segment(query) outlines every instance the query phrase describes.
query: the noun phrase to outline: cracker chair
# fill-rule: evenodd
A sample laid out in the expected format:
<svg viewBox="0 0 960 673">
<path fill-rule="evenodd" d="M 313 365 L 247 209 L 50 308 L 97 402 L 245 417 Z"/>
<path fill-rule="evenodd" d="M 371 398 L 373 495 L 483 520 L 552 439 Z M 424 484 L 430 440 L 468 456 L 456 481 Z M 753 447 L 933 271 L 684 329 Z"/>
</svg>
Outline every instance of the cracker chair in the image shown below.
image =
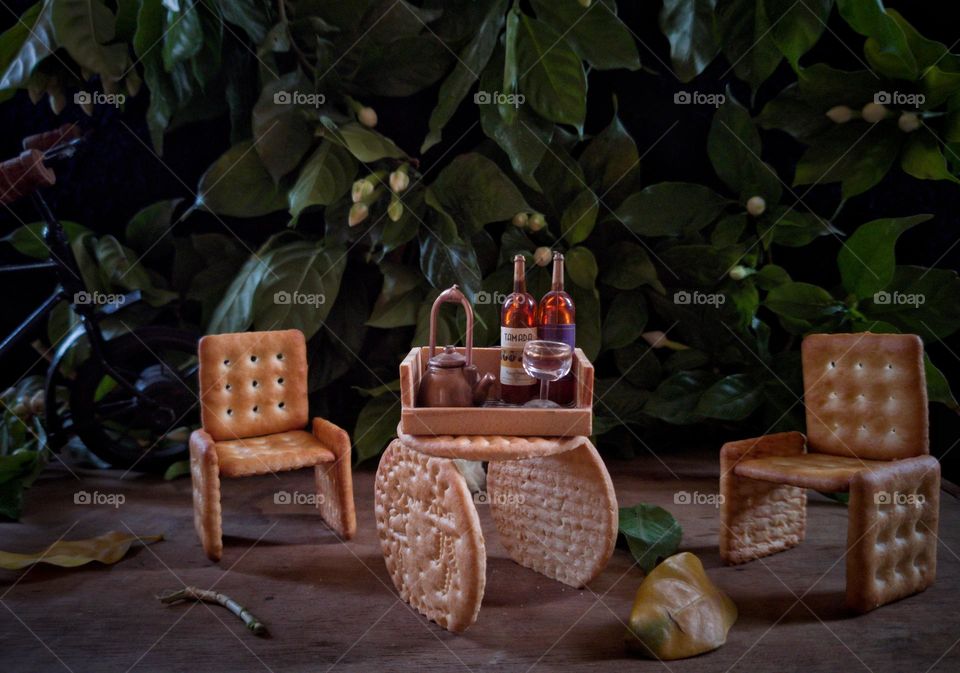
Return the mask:
<svg viewBox="0 0 960 673">
<path fill-rule="evenodd" d="M 220 477 L 242 477 L 308 467 L 315 468 L 318 508 L 322 518 L 341 538 L 348 539 L 354 535 L 356 527 L 351 470 L 350 438 L 344 430 L 322 418 L 313 418 L 312 432 L 305 431 L 308 419 L 307 379 L 308 375 L 305 339 L 299 330 L 207 335 L 199 342 L 199 369 L 202 428 L 193 432 L 190 438 L 190 453 L 195 527 L 208 557 L 216 562 L 222 555 Z"/>
<path fill-rule="evenodd" d="M 829 492 L 850 492 L 846 563 L 846 603 L 852 609 L 861 613 L 926 589 L 935 579 L 940 477 L 939 461 L 929 455 L 927 400 L 922 342 L 916 335 L 860 334 L 808 335 L 801 344 L 807 434 L 788 432 L 724 444 L 721 450 L 721 503 L 720 555 L 727 564 L 739 564 L 794 547 L 805 538 L 806 488 Z"/>
</svg>

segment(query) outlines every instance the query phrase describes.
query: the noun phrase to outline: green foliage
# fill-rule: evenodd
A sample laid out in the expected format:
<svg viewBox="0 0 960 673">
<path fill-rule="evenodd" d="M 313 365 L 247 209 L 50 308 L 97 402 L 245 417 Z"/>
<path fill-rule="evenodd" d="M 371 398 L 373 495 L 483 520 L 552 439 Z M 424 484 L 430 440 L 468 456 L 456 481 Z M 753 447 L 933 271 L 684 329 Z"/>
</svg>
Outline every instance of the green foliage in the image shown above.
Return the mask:
<svg viewBox="0 0 960 673">
<path fill-rule="evenodd" d="M 717 178 L 707 185 L 678 180 L 653 184 L 641 180 L 640 149 L 616 110 L 596 128 L 585 128 L 593 71 L 640 69 L 639 49 L 614 0 L 531 0 L 318 1 L 210 0 L 52 0 L 35 4 L 0 39 L 0 100 L 19 87 L 62 108 L 66 93 L 94 85 L 135 95 L 143 80 L 149 100 L 147 119 L 155 149 L 162 153 L 164 135 L 183 125 L 214 117 L 231 126 L 231 142 L 201 177 L 188 209 L 175 199 L 147 206 L 129 222 L 124 242 L 71 223 L 66 229 L 90 291 L 141 291 L 147 301 L 106 326 L 114 332 L 160 319 L 190 323 L 207 333 L 298 327 L 309 337 L 311 403 L 353 430 L 358 459 L 374 458 L 396 431 L 398 408 L 396 366 L 411 346 L 426 343 L 430 305 L 440 290 L 456 282 L 476 305 L 476 345 L 496 344 L 498 309 L 488 298 L 509 289 L 512 256 L 521 252 L 528 260 L 528 289 L 539 297 L 549 286 L 548 270 L 535 266 L 533 252 L 543 246 L 566 252 L 569 289 L 577 305 L 578 344 L 597 364 L 596 434 L 604 436 L 621 426 L 706 423 L 781 430 L 803 427 L 796 405 L 800 391 L 799 337 L 815 331 L 911 331 L 936 341 L 960 329 L 957 273 L 897 264 L 897 237 L 930 218 L 924 215 L 852 223 L 841 216 L 845 200 L 872 190 L 893 169 L 917 178 L 956 182 L 960 163 L 960 56 L 918 34 L 901 15 L 872 0 L 664 0 L 659 18 L 677 78 L 690 83 L 715 61 L 755 93 L 777 69 L 797 78 L 759 111 L 727 94 L 713 116 L 704 154 Z M 377 129 L 377 118 L 406 113 L 394 100 L 416 95 L 436 100 L 419 147 L 428 157 L 413 156 Z M 848 72 L 808 60 L 830 23 L 844 22 L 862 38 L 866 70 Z M 780 248 L 805 248 L 822 238 L 835 247 L 839 285 L 811 285 L 807 268 L 773 263 Z M 764 142 L 772 132 L 786 132 L 807 148 L 790 175 L 779 175 L 765 156 Z M 841 198 L 829 215 L 811 210 L 792 186 L 835 184 Z M 42 226 L 31 223 L 3 239 L 25 255 L 43 257 Z M 190 231 L 203 210 L 233 231 L 236 217 L 259 245 L 225 234 Z M 929 398 L 957 408 L 950 386 L 928 358 Z M 444 309 L 438 327 L 440 343 L 461 339 L 464 319 Z M 65 305 L 50 317 L 49 338 L 54 342 L 78 321 Z M 469 147 L 449 131 L 456 114 L 486 139 Z M 874 123 L 863 119 L 864 106 L 888 95 L 886 114 Z M 648 538 L 647 513 L 631 510 L 633 539 Z M 540 214 L 547 226 L 535 230 L 510 223 L 516 214 Z M 88 355 L 81 339 L 65 361 L 73 369 Z M 15 419 L 5 417 L 3 431 L 24 441 Z M 923 297 L 909 304 L 888 298 Z"/>
<path fill-rule="evenodd" d="M 682 528 L 673 516 L 666 510 L 658 506 L 641 503 L 632 507 L 623 507 L 619 509 L 618 530 L 625 538 L 636 563 L 645 573 L 649 573 L 656 565 L 659 560 L 673 555 L 678 548 L 682 535 Z"/>
</svg>

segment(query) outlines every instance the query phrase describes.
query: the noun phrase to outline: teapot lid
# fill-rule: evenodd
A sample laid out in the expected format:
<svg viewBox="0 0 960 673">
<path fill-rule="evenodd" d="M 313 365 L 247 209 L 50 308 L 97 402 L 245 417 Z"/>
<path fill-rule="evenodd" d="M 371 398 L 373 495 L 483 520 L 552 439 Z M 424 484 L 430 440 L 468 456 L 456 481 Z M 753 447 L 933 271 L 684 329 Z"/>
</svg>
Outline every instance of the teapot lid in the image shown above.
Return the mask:
<svg viewBox="0 0 960 673">
<path fill-rule="evenodd" d="M 447 368 L 453 368 L 464 367 L 466 364 L 466 357 L 456 352 L 455 346 L 449 345 L 444 347 L 443 351 L 435 355 L 429 359 L 429 365 L 434 367 Z"/>
</svg>

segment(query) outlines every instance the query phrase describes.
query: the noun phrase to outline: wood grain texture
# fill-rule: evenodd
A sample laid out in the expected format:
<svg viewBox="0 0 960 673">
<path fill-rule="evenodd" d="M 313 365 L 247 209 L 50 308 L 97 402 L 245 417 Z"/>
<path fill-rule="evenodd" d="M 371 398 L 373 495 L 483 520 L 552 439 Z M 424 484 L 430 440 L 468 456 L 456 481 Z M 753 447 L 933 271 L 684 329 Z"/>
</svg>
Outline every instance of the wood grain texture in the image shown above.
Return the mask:
<svg viewBox="0 0 960 673">
<path fill-rule="evenodd" d="M 164 532 L 168 538 L 109 567 L 93 565 L 73 570 L 39 566 L 25 573 L 0 571 L 0 643 L 3 671 L 67 671 L 100 673 L 152 671 L 418 671 L 633 671 L 667 673 L 663 664 L 627 658 L 624 648 L 625 623 L 642 576 L 625 550 L 617 547 L 605 571 L 584 590 L 576 590 L 514 564 L 500 544 L 487 506 L 478 507 L 488 549 L 486 590 L 478 621 L 462 637 L 444 631 L 398 600 L 383 560 L 374 522 L 374 464 L 354 472 L 358 526 L 356 539 L 342 545 L 309 505 L 275 505 L 276 491 L 315 493 L 310 470 L 223 481 L 223 505 L 230 514 L 220 566 L 207 562 L 193 529 L 189 478 L 170 482 L 138 476 L 119 481 L 120 473 L 81 472 L 79 481 L 61 469 L 51 469 L 27 492 L 24 522 L 0 524 L 0 550 L 40 550 L 63 534 L 72 540 L 128 527 L 141 534 Z M 960 561 L 948 548 L 960 554 L 960 503 L 945 491 L 941 495 L 937 580 L 927 591 L 854 618 L 843 608 L 847 514 L 843 506 L 810 492 L 806 543 L 790 551 L 740 566 L 724 567 L 717 551 L 719 516 L 713 505 L 674 505 L 676 492 L 715 494 L 718 488 L 718 446 L 702 452 L 659 451 L 664 464 L 649 454 L 629 462 L 607 461 L 621 507 L 650 502 L 673 511 L 685 528 L 681 548 L 699 555 L 711 579 L 737 603 L 740 616 L 722 649 L 691 660 L 668 662 L 671 673 L 749 672 L 928 671 L 943 673 L 960 669 L 955 613 L 960 587 Z M 217 607 L 160 606 L 154 594 L 181 586 L 181 582 L 207 588 L 211 585 L 241 602 L 269 626 L 271 639 L 252 638 L 241 623 Z M 125 494 L 121 508 L 74 505 L 74 494 L 80 490 Z"/>
</svg>

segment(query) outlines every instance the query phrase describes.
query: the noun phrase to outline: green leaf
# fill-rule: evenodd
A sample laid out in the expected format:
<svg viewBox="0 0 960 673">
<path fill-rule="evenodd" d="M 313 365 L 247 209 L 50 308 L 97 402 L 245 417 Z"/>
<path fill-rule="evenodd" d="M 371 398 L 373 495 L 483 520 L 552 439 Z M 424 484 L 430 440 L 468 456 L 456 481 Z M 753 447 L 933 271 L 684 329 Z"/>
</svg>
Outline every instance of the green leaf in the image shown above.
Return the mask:
<svg viewBox="0 0 960 673">
<path fill-rule="evenodd" d="M 590 189 L 586 189 L 578 195 L 563 213 L 561 220 L 561 234 L 571 246 L 581 242 L 588 238 L 594 228 L 599 210 L 599 203 L 595 194 Z"/>
<path fill-rule="evenodd" d="M 540 187 L 534 175 L 550 144 L 554 128 L 553 124 L 536 115 L 527 106 L 518 104 L 515 108 L 506 103 L 502 105 L 479 103 L 481 126 L 485 134 L 499 146 L 510 160 L 513 171 L 529 186 L 540 192 Z M 500 86 L 501 74 L 504 69 L 502 54 L 496 50 L 480 79 L 480 90 L 486 92 L 497 91 Z M 505 109 L 513 114 L 504 114 Z"/>
<path fill-rule="evenodd" d="M 517 213 L 531 210 L 518 189 L 493 161 L 478 153 L 468 153 L 457 157 L 441 171 L 430 190 L 444 209 L 458 222 L 462 223 L 467 234 L 472 234 L 492 222 L 509 220 Z"/>
<path fill-rule="evenodd" d="M 299 97 L 312 94 L 312 90 L 296 71 L 268 83 L 261 92 L 252 110 L 252 130 L 257 154 L 275 182 L 292 171 L 309 151 L 314 139 L 314 125 L 307 119 L 311 113 L 315 114 L 317 108 L 296 101 L 309 99 Z M 308 100 L 320 101 L 315 97 Z"/>
<path fill-rule="evenodd" d="M 620 290 L 633 290 L 645 284 L 661 290 L 662 286 L 658 281 L 656 268 L 651 261 L 646 249 L 640 245 L 629 241 L 618 242 L 608 253 L 609 258 L 604 264 L 601 279 L 605 284 Z"/>
<path fill-rule="evenodd" d="M 327 206 L 335 202 L 349 190 L 357 171 L 357 163 L 351 154 L 341 146 L 325 140 L 309 159 L 301 170 L 298 179 L 288 194 L 288 201 L 291 215 L 296 219 L 305 208 L 315 205 Z"/>
<path fill-rule="evenodd" d="M 412 95 L 437 82 L 448 70 L 453 57 L 448 48 L 433 34 L 428 33 L 424 35 L 406 36 L 390 42 L 382 47 L 378 55 L 362 62 L 354 77 L 355 84 L 376 96 L 404 97 Z"/>
<path fill-rule="evenodd" d="M 215 0 L 224 20 L 242 29 L 247 35 L 253 44 L 260 44 L 265 38 L 269 25 L 270 19 L 263 3 L 259 0 Z"/>
<path fill-rule="evenodd" d="M 763 388 L 754 381 L 752 377 L 747 374 L 734 374 L 721 379 L 708 388 L 703 394 L 696 407 L 696 413 L 710 418 L 731 421 L 739 421 L 746 418 L 762 404 L 764 397 Z"/>
<path fill-rule="evenodd" d="M 645 573 L 650 573 L 660 560 L 673 555 L 678 548 L 682 537 L 682 528 L 675 518 L 668 512 L 659 506 L 641 503 L 632 507 L 619 507 L 619 532 L 625 536 L 628 546 L 638 565 Z"/>
<path fill-rule="evenodd" d="M 444 81 L 439 90 L 437 105 L 432 112 L 429 121 L 429 131 L 421 147 L 422 154 L 440 141 L 442 130 L 451 119 L 473 84 L 480 76 L 491 57 L 504 21 L 504 11 L 507 5 L 506 0 L 484 0 L 485 13 L 472 38 L 460 51 L 453 70 Z"/>
<path fill-rule="evenodd" d="M 17 228 L 1 240 L 11 245 L 20 253 L 36 259 L 46 259 L 51 255 L 45 243 L 46 223 L 42 222 L 34 222 Z M 89 229 L 77 223 L 69 221 L 61 221 L 69 241 L 73 241 L 82 234 L 90 233 Z"/>
<path fill-rule="evenodd" d="M 883 75 L 899 79 L 916 80 L 918 73 L 917 63 L 911 51 L 904 32 L 891 15 L 885 10 L 882 0 L 836 0 L 840 14 L 853 30 L 868 38 L 864 47 L 864 52 L 871 67 Z"/>
<path fill-rule="evenodd" d="M 569 124 L 581 130 L 586 114 L 586 78 L 580 58 L 562 40 L 561 34 L 543 22 L 522 14 L 519 21 L 517 51 L 521 90 L 528 98 L 530 104 L 537 113 L 550 121 Z"/>
<path fill-rule="evenodd" d="M 799 59 L 817 43 L 827 25 L 834 0 L 805 0 L 799 3 L 794 0 L 764 0 L 766 17 L 775 17 L 771 32 L 774 42 L 795 69 L 799 70 Z"/>
<path fill-rule="evenodd" d="M 246 331 L 253 323 L 254 315 L 253 303 L 256 290 L 266 276 L 273 273 L 271 269 L 271 258 L 277 237 L 272 237 L 247 259 L 226 290 L 207 327 L 207 333 L 225 333 Z"/>
<path fill-rule="evenodd" d="M 928 340 L 944 339 L 960 328 L 960 304 L 955 300 L 960 294 L 960 276 L 952 270 L 911 266 L 897 266 L 892 279 L 886 288 L 873 299 L 860 302 L 859 308 L 868 318 L 890 322 L 903 332 L 919 334 Z"/>
<path fill-rule="evenodd" d="M 633 233 L 644 236 L 670 236 L 675 237 L 700 230 L 716 220 L 729 201 L 709 188 L 699 184 L 676 182 L 663 182 L 649 186 L 642 191 L 629 196 L 615 212 L 615 216 Z"/>
<path fill-rule="evenodd" d="M 720 49 L 716 39 L 714 12 L 717 0 L 664 0 L 662 9 L 659 16 L 660 29 L 670 42 L 672 63 L 675 74 L 684 83 L 689 82 L 698 75 L 713 61 Z"/>
<path fill-rule="evenodd" d="M 682 371 L 675 373 L 660 383 L 644 407 L 645 412 L 660 419 L 672 424 L 689 424 L 702 420 L 695 410 L 702 394 L 712 381 L 712 375 L 708 372 L 700 370 Z"/>
<path fill-rule="evenodd" d="M 761 144 L 759 134 L 746 110 L 731 99 L 715 111 L 708 139 L 708 155 L 716 173 L 725 184 L 738 194 L 742 204 L 755 195 L 761 196 L 771 205 L 779 202 L 782 190 L 780 181 L 772 167 L 761 160 Z"/>
<path fill-rule="evenodd" d="M 543 194 L 556 213 L 562 213 L 587 185 L 581 166 L 573 158 L 560 142 L 560 130 L 558 126 L 554 133 L 554 138 L 536 171 L 535 175 L 536 179 L 543 189 Z"/>
<path fill-rule="evenodd" d="M 910 217 L 874 220 L 860 226 L 848 240 L 838 254 L 837 261 L 844 287 L 859 299 L 870 297 L 887 286 L 893 278 L 896 263 L 895 254 L 895 245 L 900 235 L 918 224 L 932 219 L 933 215 L 918 215 Z"/>
<path fill-rule="evenodd" d="M 172 233 L 173 215 L 182 199 L 168 199 L 147 206 L 136 213 L 128 223 L 125 232 L 125 240 L 142 255 L 153 253 L 159 256 L 164 256 L 173 251 Z"/>
<path fill-rule="evenodd" d="M 791 282 L 791 278 L 789 274 L 783 267 L 772 264 L 767 264 L 754 275 L 757 284 L 761 289 L 770 290 L 781 285 Z"/>
<path fill-rule="evenodd" d="M 387 329 L 412 325 L 416 324 L 418 311 L 425 294 L 421 277 L 407 266 L 390 262 L 382 262 L 379 267 L 384 276 L 382 289 L 373 307 L 372 313 L 366 322 L 368 326 Z"/>
<path fill-rule="evenodd" d="M 197 0 L 191 4 L 189 0 L 183 0 L 177 10 L 171 9 L 168 5 L 162 51 L 163 63 L 169 73 L 177 64 L 191 59 L 200 51 L 204 38 L 201 22 L 200 14 L 196 7 Z"/>
<path fill-rule="evenodd" d="M 782 59 L 782 55 L 771 35 L 771 26 L 762 0 L 717 0 L 716 8 L 717 33 L 723 37 L 722 50 L 738 78 L 750 84 L 754 92 L 773 74 Z"/>
<path fill-rule="evenodd" d="M 72 58 L 81 66 L 91 71 L 113 79 L 118 79 L 123 75 L 129 61 L 125 44 L 110 44 L 115 38 L 115 15 L 98 0 L 58 0 L 52 3 L 52 12 L 51 17 L 56 37 L 56 43 L 65 48 Z"/>
<path fill-rule="evenodd" d="M 603 323 L 602 334 L 603 349 L 617 349 L 626 347 L 638 339 L 646 326 L 648 317 L 645 298 L 641 292 L 637 291 L 619 292 L 614 298 L 610 305 Z"/>
<path fill-rule="evenodd" d="M 532 0 L 532 4 L 539 19 L 550 25 L 560 33 L 578 55 L 594 68 L 601 70 L 623 68 L 635 71 L 640 68 L 640 58 L 631 33 L 616 15 L 616 4 L 611 0 L 597 0 L 586 7 L 573 0 Z"/>
<path fill-rule="evenodd" d="M 287 208 L 287 200 L 285 191 L 276 186 L 249 140 L 233 146 L 210 166 L 200 179 L 196 206 L 221 215 L 241 217 L 255 217 Z"/>
<path fill-rule="evenodd" d="M 906 173 L 919 179 L 938 180 L 948 180 L 954 182 L 960 182 L 949 170 L 946 159 L 938 143 L 931 133 L 924 131 L 917 131 L 907 142 L 901 158 L 901 166 Z"/>
<path fill-rule="evenodd" d="M 582 168 L 585 180 L 608 206 L 617 206 L 630 193 L 639 187 L 640 162 L 636 144 L 615 113 L 609 125 L 591 140 L 579 157 L 578 161 Z"/>
<path fill-rule="evenodd" d="M 790 282 L 774 287 L 769 292 L 763 304 L 782 317 L 805 320 L 815 320 L 825 318 L 843 310 L 843 306 L 825 290 L 818 286 L 800 282 Z"/>
<path fill-rule="evenodd" d="M 885 176 L 899 153 L 904 135 L 892 125 L 883 123 L 868 125 L 862 122 L 852 122 L 842 125 L 836 125 L 817 137 L 804 153 L 796 168 L 794 185 L 815 184 L 835 182 L 842 182 L 842 195 L 844 199 L 860 194 L 874 187 Z"/>
<path fill-rule="evenodd" d="M 320 119 L 327 130 L 327 136 L 345 147 L 361 162 L 368 163 L 385 158 L 406 158 L 405 153 L 391 140 L 382 135 L 355 122 L 351 122 L 339 127 L 325 117 Z"/>
<path fill-rule="evenodd" d="M 599 354 L 602 342 L 601 329 L 601 310 L 599 292 L 593 287 L 587 288 L 573 282 L 567 289 L 573 299 L 576 309 L 576 346 L 582 349 L 587 358 L 593 361 Z"/>
<path fill-rule="evenodd" d="M 400 400 L 393 394 L 388 393 L 375 397 L 367 402 L 359 414 L 353 434 L 355 451 L 358 463 L 365 461 L 378 455 L 396 434 L 396 430 L 400 420 L 400 413 L 401 409 Z"/>
<path fill-rule="evenodd" d="M 567 251 L 565 258 L 565 268 L 571 279 L 574 283 L 584 288 L 591 289 L 595 287 L 596 281 L 598 274 L 598 266 L 595 258 L 592 252 L 587 248 L 583 246 L 577 246 Z"/>
<path fill-rule="evenodd" d="M 299 329 L 308 340 L 319 330 L 333 306 L 340 288 L 340 283 L 346 264 L 346 252 L 338 248 L 328 248 L 321 242 L 301 241 L 275 248 L 269 258 L 271 273 L 264 276 L 258 286 L 254 296 L 254 321 L 253 326 L 255 330 Z"/>
<path fill-rule="evenodd" d="M 52 2 L 42 0 L 26 10 L 14 24 L 0 36 L 0 91 L 24 86 L 39 63 L 51 54 L 51 50 L 57 48 L 51 17 Z"/>
<path fill-rule="evenodd" d="M 777 206 L 757 225 L 764 237 L 769 229 L 764 227 L 772 227 L 772 242 L 781 245 L 791 247 L 803 247 L 812 242 L 816 237 L 829 235 L 840 236 L 844 234 L 826 220 L 813 213 L 798 212 L 792 208 Z"/>
<path fill-rule="evenodd" d="M 960 411 L 960 406 L 952 393 L 949 383 L 944 375 L 931 361 L 928 354 L 924 352 L 924 363 L 926 383 L 929 401 L 942 403 L 955 412 Z"/>
<path fill-rule="evenodd" d="M 183 460 L 172 463 L 164 472 L 163 479 L 166 481 L 171 481 L 191 474 L 190 460 Z"/>
<path fill-rule="evenodd" d="M 420 266 L 423 273 L 434 288 L 445 289 L 457 283 L 469 300 L 474 303 L 482 278 L 475 250 L 470 243 L 458 238 L 442 241 L 432 233 L 421 231 L 419 235 L 420 241 Z"/>
</svg>

